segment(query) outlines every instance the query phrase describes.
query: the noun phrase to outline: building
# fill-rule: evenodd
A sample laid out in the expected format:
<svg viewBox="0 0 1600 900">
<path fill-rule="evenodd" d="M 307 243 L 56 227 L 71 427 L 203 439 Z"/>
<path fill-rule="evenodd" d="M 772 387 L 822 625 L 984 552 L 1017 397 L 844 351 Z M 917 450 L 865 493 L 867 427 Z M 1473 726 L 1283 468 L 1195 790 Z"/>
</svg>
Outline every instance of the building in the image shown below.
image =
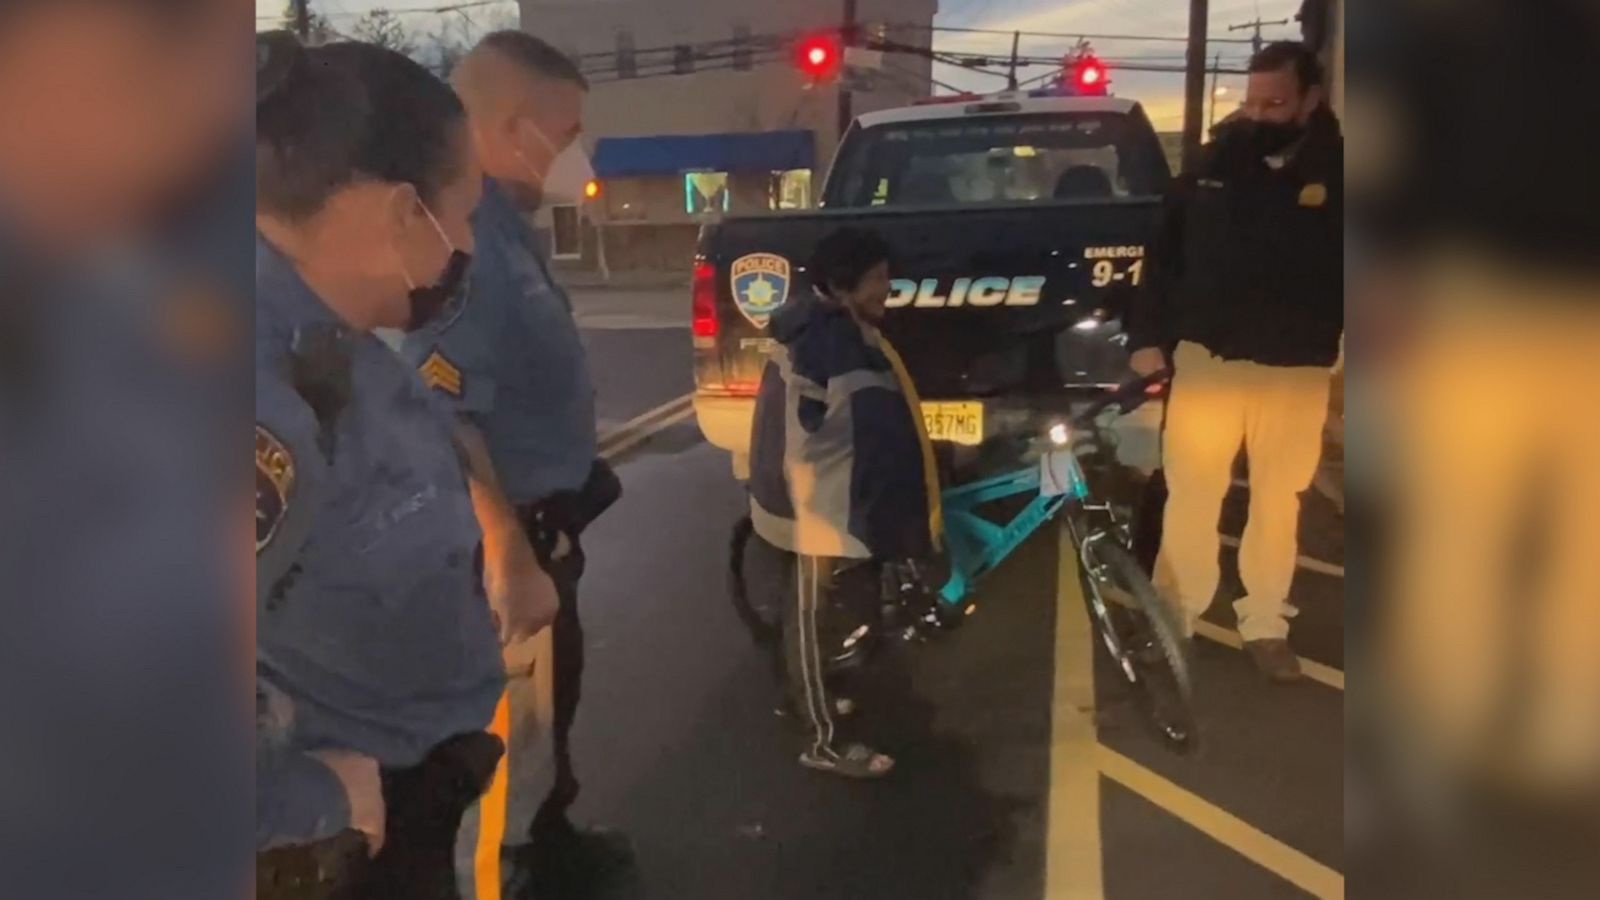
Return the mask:
<svg viewBox="0 0 1600 900">
<path fill-rule="evenodd" d="M 813 84 L 796 63 L 796 42 L 804 36 L 841 28 L 846 0 L 557 0 L 521 0 L 521 27 L 575 57 L 591 80 L 583 137 L 600 191 L 597 197 L 553 196 L 539 223 L 549 234 L 557 263 L 606 270 L 688 270 L 701 224 L 724 215 L 810 206 L 840 133 L 840 91 L 847 86 L 852 114 L 901 105 L 930 94 L 931 62 L 915 55 L 888 54 L 879 65 L 850 66 L 840 77 Z M 856 0 L 856 18 L 862 33 L 927 47 L 938 0 Z"/>
</svg>

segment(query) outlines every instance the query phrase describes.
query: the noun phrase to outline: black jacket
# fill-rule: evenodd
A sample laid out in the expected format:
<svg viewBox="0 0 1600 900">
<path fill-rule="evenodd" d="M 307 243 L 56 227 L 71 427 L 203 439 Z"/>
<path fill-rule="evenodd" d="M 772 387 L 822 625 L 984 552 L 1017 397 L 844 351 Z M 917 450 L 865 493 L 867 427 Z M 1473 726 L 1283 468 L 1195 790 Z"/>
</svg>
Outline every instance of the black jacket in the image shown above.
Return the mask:
<svg viewBox="0 0 1600 900">
<path fill-rule="evenodd" d="M 1149 274 L 1129 314 L 1130 349 L 1172 346 L 1183 339 L 1203 345 L 1217 356 L 1279 366 L 1331 366 L 1336 362 L 1343 325 L 1343 145 L 1337 120 L 1325 108 L 1312 118 L 1306 135 L 1281 169 L 1273 169 L 1223 136 L 1213 144 L 1196 172 L 1177 179 L 1168 196 L 1161 230 L 1152 249 Z"/>
</svg>

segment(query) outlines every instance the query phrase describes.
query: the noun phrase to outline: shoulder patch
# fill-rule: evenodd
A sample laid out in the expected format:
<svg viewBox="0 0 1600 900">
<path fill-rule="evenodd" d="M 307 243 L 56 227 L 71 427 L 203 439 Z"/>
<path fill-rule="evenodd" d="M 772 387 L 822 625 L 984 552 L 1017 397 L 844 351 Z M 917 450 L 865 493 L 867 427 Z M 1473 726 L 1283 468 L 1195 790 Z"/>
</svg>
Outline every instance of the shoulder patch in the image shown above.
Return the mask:
<svg viewBox="0 0 1600 900">
<path fill-rule="evenodd" d="M 458 368 L 447 360 L 438 350 L 433 350 L 417 369 L 426 387 L 440 390 L 454 397 L 461 397 L 463 388 L 462 376 Z"/>
<path fill-rule="evenodd" d="M 1306 207 L 1316 208 L 1324 206 L 1328 199 L 1328 190 L 1326 185 L 1321 183 L 1309 183 L 1303 188 L 1299 196 L 1299 205 Z"/>
<path fill-rule="evenodd" d="M 276 534 L 287 511 L 289 494 L 295 478 L 294 463 L 291 455 L 283 443 L 264 427 L 257 425 L 255 429 L 256 497 L 256 550 L 258 554 L 269 545 Z"/>
</svg>

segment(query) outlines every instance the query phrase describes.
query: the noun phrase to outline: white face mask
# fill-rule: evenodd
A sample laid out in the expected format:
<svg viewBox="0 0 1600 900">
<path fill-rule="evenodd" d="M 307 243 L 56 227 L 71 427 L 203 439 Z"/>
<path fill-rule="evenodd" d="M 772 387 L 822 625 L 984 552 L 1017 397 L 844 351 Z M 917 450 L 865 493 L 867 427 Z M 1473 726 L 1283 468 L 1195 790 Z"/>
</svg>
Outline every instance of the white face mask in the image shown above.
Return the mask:
<svg viewBox="0 0 1600 900">
<path fill-rule="evenodd" d="M 585 185 L 594 178 L 594 170 L 579 140 L 575 140 L 556 157 L 552 164 L 544 186 L 546 202 L 574 202 L 583 200 Z"/>
<path fill-rule="evenodd" d="M 556 154 L 550 165 L 548 173 L 541 177 L 538 170 L 521 150 L 516 151 L 540 195 L 541 204 L 574 202 L 582 199 L 584 186 L 594 177 L 594 171 L 580 140 L 576 136 L 565 149 Z M 549 150 L 554 150 L 554 144 L 535 126 L 531 133 Z"/>
</svg>

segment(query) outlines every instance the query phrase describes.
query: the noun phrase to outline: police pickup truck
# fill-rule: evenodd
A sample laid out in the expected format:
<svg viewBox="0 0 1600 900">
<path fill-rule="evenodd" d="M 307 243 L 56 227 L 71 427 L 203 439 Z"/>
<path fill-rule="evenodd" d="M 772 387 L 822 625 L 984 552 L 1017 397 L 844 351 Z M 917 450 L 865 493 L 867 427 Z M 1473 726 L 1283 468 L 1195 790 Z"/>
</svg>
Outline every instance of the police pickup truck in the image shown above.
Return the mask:
<svg viewBox="0 0 1600 900">
<path fill-rule="evenodd" d="M 1161 195 L 1170 177 L 1164 151 L 1141 105 L 1122 98 L 1066 96 L 1046 91 L 950 98 L 862 115 L 850 126 L 839 147 L 815 211 L 729 217 L 702 230 L 693 279 L 694 404 L 700 427 L 711 443 L 730 452 L 736 477 L 745 478 L 754 396 L 764 363 L 769 318 L 789 297 L 811 289 L 804 266 L 817 239 L 843 224 L 872 228 L 893 248 L 892 289 L 884 331 L 903 357 L 921 396 L 930 437 L 949 446 L 940 454 L 945 464 L 957 466 L 1015 438 L 1038 434 L 1074 394 L 1123 382 L 1129 375 L 1120 318 L 1144 276 L 1145 252 L 1158 222 Z"/>
</svg>

